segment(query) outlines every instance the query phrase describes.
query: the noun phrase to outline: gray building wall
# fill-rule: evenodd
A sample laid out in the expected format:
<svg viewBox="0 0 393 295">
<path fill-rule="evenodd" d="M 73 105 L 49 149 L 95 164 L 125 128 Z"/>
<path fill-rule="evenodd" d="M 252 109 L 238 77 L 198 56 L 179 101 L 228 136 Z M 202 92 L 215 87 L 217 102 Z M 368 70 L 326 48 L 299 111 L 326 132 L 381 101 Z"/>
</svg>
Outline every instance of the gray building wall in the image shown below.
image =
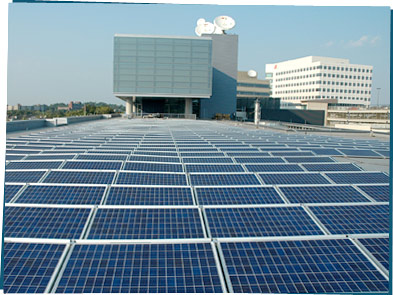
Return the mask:
<svg viewBox="0 0 393 295">
<path fill-rule="evenodd" d="M 238 63 L 238 35 L 213 35 L 202 35 L 211 37 L 213 41 L 212 48 L 212 64 L 213 70 L 212 95 L 210 99 L 201 99 L 200 104 L 200 118 L 207 119 L 213 118 L 216 113 L 229 114 L 236 112 L 237 79 Z"/>
</svg>

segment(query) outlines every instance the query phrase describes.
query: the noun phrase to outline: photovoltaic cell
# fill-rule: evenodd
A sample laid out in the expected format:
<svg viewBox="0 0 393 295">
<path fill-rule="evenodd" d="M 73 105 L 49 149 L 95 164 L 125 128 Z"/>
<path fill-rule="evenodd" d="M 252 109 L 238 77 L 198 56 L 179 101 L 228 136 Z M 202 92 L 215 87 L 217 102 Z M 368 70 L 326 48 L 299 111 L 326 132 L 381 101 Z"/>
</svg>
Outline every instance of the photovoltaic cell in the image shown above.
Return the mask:
<svg viewBox="0 0 393 295">
<path fill-rule="evenodd" d="M 339 184 L 356 184 L 356 183 L 360 184 L 377 183 L 389 183 L 389 178 L 388 176 L 381 172 L 361 172 L 359 173 L 326 173 L 326 175 L 336 183 Z"/>
<path fill-rule="evenodd" d="M 257 179 L 255 175 L 251 174 L 190 174 L 190 178 L 191 184 L 195 186 L 228 185 L 256 185 L 260 184 L 259 180 Z"/>
<path fill-rule="evenodd" d="M 236 237 L 253 237 L 276 236 L 318 235 L 323 234 L 319 228 L 301 207 L 262 207 L 257 208 L 207 208 L 205 209 L 210 231 L 213 238 Z"/>
<path fill-rule="evenodd" d="M 28 186 L 17 199 L 16 203 L 56 204 L 76 204 L 99 205 L 105 191 L 105 187 L 83 186 L 64 186 L 42 185 L 35 185 L 31 186 Z"/>
<path fill-rule="evenodd" d="M 44 182 L 47 183 L 71 183 L 92 184 L 111 184 L 115 174 L 115 172 L 89 172 L 67 171 L 51 171 L 45 179 Z"/>
<path fill-rule="evenodd" d="M 318 293 L 387 292 L 389 288 L 389 283 L 358 249 L 351 241 L 345 239 L 341 240 L 315 240 L 293 241 L 254 242 L 236 243 L 220 243 L 228 273 L 229 279 L 235 293 Z"/>
<path fill-rule="evenodd" d="M 197 195 L 199 205 L 223 205 L 256 204 L 265 204 L 284 203 L 281 198 L 273 187 L 199 187 L 195 188 Z"/>
<path fill-rule="evenodd" d="M 389 238 L 360 238 L 362 239 L 358 239 L 360 243 L 364 245 L 369 252 L 384 266 L 386 270 L 389 270 Z"/>
<path fill-rule="evenodd" d="M 110 190 L 106 201 L 106 205 L 193 205 L 193 201 L 191 191 L 191 189 L 187 187 L 118 187 L 112 186 Z"/>
<path fill-rule="evenodd" d="M 83 170 L 87 169 L 100 170 L 118 170 L 121 168 L 122 162 L 101 161 L 95 161 L 91 162 L 85 161 L 71 161 L 66 163 L 63 167 L 63 169 L 72 169 Z"/>
<path fill-rule="evenodd" d="M 320 157 L 317 156 L 313 157 L 285 157 L 285 160 L 289 162 L 290 163 L 321 163 L 325 162 L 326 163 L 335 162 L 332 158 L 328 157 Z"/>
<path fill-rule="evenodd" d="M 250 172 L 302 172 L 304 171 L 299 165 L 295 164 L 247 164 L 246 167 Z"/>
<path fill-rule="evenodd" d="M 280 189 L 291 203 L 327 203 L 350 202 L 369 202 L 369 200 L 351 186 L 295 186 L 293 187 L 280 187 Z"/>
<path fill-rule="evenodd" d="M 217 164 L 213 164 L 209 165 L 207 164 L 203 165 L 193 164 L 186 164 L 186 171 L 190 173 L 197 172 L 203 173 L 203 172 L 207 173 L 222 172 L 244 172 L 244 170 L 241 165 L 232 164 L 221 164 L 223 165 Z"/>
<path fill-rule="evenodd" d="M 6 154 L 6 161 L 20 160 L 24 158 L 26 156 L 24 155 L 14 155 Z"/>
<path fill-rule="evenodd" d="M 286 152 L 288 151 L 282 152 L 274 152 L 274 151 L 270 153 L 274 156 L 306 156 L 313 156 L 315 155 L 311 152 L 307 151 L 300 151 Z"/>
<path fill-rule="evenodd" d="M 180 293 L 204 293 L 223 292 L 211 244 L 205 243 L 198 243 L 196 244 L 139 244 L 117 245 L 75 245 L 55 293 Z"/>
<path fill-rule="evenodd" d="M 5 174 L 5 182 L 19 182 L 23 183 L 38 182 L 46 172 L 47 171 L 6 171 Z"/>
<path fill-rule="evenodd" d="M 81 154 L 77 156 L 78 161 L 79 160 L 94 160 L 113 161 L 122 161 L 127 159 L 127 155 L 101 155 L 85 154 Z"/>
<path fill-rule="evenodd" d="M 303 164 L 304 167 L 309 171 L 361 171 L 361 169 L 353 164 L 351 163 L 334 163 L 330 164 Z"/>
<path fill-rule="evenodd" d="M 4 198 L 6 203 L 10 201 L 19 191 L 23 186 L 24 185 L 14 185 L 6 184 L 4 187 Z"/>
<path fill-rule="evenodd" d="M 171 157 L 145 156 L 133 155 L 129 157 L 129 161 L 133 161 L 150 162 L 164 162 L 179 163 L 180 161 L 178 157 Z"/>
<path fill-rule="evenodd" d="M 168 172 L 183 172 L 183 168 L 181 164 L 160 163 L 153 163 L 133 162 L 126 162 L 124 167 L 123 170 L 140 171 L 147 171 Z"/>
<path fill-rule="evenodd" d="M 47 155 L 43 155 L 39 154 L 41 155 L 30 155 L 24 160 L 31 160 L 35 161 L 46 160 L 57 160 L 73 159 L 75 156 L 75 154 L 59 154 Z"/>
<path fill-rule="evenodd" d="M 145 173 L 137 172 L 139 173 L 125 172 L 120 172 L 117 179 L 116 184 L 142 185 L 187 185 L 187 180 L 185 174 L 163 173 Z"/>
<path fill-rule="evenodd" d="M 266 184 L 273 184 L 277 185 L 282 184 L 329 184 L 329 181 L 320 174 L 316 173 L 280 173 L 278 174 L 259 174 L 259 175 Z"/>
<path fill-rule="evenodd" d="M 152 209 L 148 208 L 140 209 L 126 209 L 99 209 L 93 221 L 88 237 L 90 239 L 166 239 L 189 238 L 204 238 L 201 220 L 197 208 L 172 208 Z"/>
<path fill-rule="evenodd" d="M 311 148 L 313 149 L 308 149 L 318 155 L 323 155 L 336 156 L 336 155 L 340 156 L 341 155 L 342 157 L 342 153 L 341 153 L 334 149 L 330 148 Z"/>
<path fill-rule="evenodd" d="M 368 186 L 358 186 L 361 190 L 365 192 L 375 200 L 378 202 L 389 202 L 390 200 L 389 187 L 388 185 L 372 185 Z"/>
<path fill-rule="evenodd" d="M 212 157 L 214 158 L 206 157 L 201 157 L 197 158 L 184 158 L 182 159 L 184 163 L 229 163 L 233 164 L 233 162 L 231 158 L 225 157 Z"/>
<path fill-rule="evenodd" d="M 62 163 L 61 161 L 25 161 L 21 162 L 10 162 L 6 167 L 6 169 L 54 169 L 58 168 Z"/>
<path fill-rule="evenodd" d="M 80 237 L 91 209 L 67 208 L 52 208 L 20 207 L 5 207 L 5 221 L 4 225 L 5 237 L 30 238 L 45 238 L 68 239 L 76 239 Z"/>
<path fill-rule="evenodd" d="M 341 152 L 348 156 L 356 156 L 373 157 L 381 157 L 373 151 L 372 150 L 362 149 L 337 149 Z"/>
<path fill-rule="evenodd" d="M 235 157 L 236 162 L 239 163 L 284 163 L 284 161 L 282 158 L 278 157 Z"/>
<path fill-rule="evenodd" d="M 358 206 L 326 206 L 310 207 L 311 210 L 320 221 L 324 224 L 331 234 L 353 234 L 376 233 L 389 233 L 389 205 L 360 205 Z"/>
<path fill-rule="evenodd" d="M 231 157 L 267 157 L 271 156 L 267 153 L 263 152 L 258 151 L 260 152 L 226 152 L 227 155 Z"/>
<path fill-rule="evenodd" d="M 56 267 L 65 248 L 65 245 L 55 244 L 16 243 L 4 243 L 4 293 L 44 293 L 45 290 Z"/>
</svg>

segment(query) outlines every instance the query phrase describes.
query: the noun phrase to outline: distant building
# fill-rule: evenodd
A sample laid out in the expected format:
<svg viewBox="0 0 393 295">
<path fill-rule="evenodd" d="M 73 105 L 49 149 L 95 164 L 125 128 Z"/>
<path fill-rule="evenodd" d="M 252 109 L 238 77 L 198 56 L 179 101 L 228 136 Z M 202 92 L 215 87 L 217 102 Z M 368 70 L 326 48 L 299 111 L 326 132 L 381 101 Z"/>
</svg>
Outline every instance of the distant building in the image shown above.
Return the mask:
<svg viewBox="0 0 393 295">
<path fill-rule="evenodd" d="M 253 115 L 255 108 L 255 100 L 258 99 L 261 107 L 261 109 L 280 109 L 280 98 L 271 98 L 270 84 L 270 80 L 260 80 L 257 76 L 257 72 L 251 70 L 249 71 L 239 71 L 237 77 L 237 116 L 247 116 L 243 119 L 253 119 Z"/>
<path fill-rule="evenodd" d="M 68 105 L 68 110 L 78 110 L 83 108 L 83 104 L 79 101 L 76 102 L 70 101 Z"/>
<path fill-rule="evenodd" d="M 10 105 L 7 105 L 7 111 L 16 111 L 20 110 L 22 106 L 21 104 L 18 104 L 14 106 Z"/>
<path fill-rule="evenodd" d="M 308 100 L 333 99 L 337 100 L 336 106 L 359 106 L 368 107 L 370 104 L 372 84 L 372 77 L 373 67 L 368 65 L 360 65 L 350 64 L 348 59 L 344 59 L 325 57 L 310 56 L 266 65 L 266 79 L 270 80 L 272 93 L 272 97 L 277 97 L 281 98 L 281 108 L 303 108 L 302 101 Z"/>
<path fill-rule="evenodd" d="M 7 106 L 7 110 L 10 111 L 15 111 L 19 110 L 24 111 L 39 111 L 43 112 L 47 110 L 48 108 L 48 106 L 47 105 L 43 105 L 39 104 L 30 106 L 24 106 L 20 104 L 18 104 L 14 106 L 8 105 Z"/>
</svg>

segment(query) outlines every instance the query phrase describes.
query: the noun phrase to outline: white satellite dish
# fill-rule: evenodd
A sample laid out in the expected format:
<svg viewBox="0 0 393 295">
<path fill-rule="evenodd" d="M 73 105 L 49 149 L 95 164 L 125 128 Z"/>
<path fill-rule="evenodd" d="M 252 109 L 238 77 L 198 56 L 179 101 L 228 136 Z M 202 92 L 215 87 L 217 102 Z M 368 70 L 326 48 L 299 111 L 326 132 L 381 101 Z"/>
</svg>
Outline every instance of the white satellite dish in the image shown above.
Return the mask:
<svg viewBox="0 0 393 295">
<path fill-rule="evenodd" d="M 254 70 L 249 70 L 247 73 L 249 77 L 253 78 L 257 77 L 257 72 Z"/>
<path fill-rule="evenodd" d="M 200 26 L 198 25 L 202 25 L 207 21 L 205 19 L 201 18 L 197 20 L 197 25 Z"/>
<path fill-rule="evenodd" d="M 205 22 L 205 23 L 201 25 L 202 30 L 201 31 L 202 34 L 213 34 L 214 30 L 215 32 L 215 27 L 213 23 L 207 22 Z"/>
<path fill-rule="evenodd" d="M 221 28 L 215 25 L 215 29 L 213 33 L 216 34 L 223 34 L 224 32 Z"/>
<path fill-rule="evenodd" d="M 214 19 L 214 24 L 222 29 L 223 31 L 232 29 L 235 25 L 235 23 L 234 19 L 228 16 L 219 16 Z"/>
<path fill-rule="evenodd" d="M 202 34 L 202 27 L 203 26 L 199 25 L 195 27 L 195 32 L 197 36 L 201 36 Z"/>
</svg>

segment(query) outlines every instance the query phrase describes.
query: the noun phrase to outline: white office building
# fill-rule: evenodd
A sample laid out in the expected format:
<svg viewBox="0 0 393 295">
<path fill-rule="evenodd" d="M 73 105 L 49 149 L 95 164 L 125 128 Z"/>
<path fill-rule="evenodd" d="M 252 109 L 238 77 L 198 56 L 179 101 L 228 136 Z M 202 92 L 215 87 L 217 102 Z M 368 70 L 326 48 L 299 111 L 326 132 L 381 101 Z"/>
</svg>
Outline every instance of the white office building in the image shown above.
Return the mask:
<svg viewBox="0 0 393 295">
<path fill-rule="evenodd" d="M 315 100 L 332 99 L 337 100 L 337 106 L 349 106 L 368 107 L 370 104 L 372 84 L 372 77 L 373 67 L 368 65 L 360 65 L 350 64 L 348 59 L 344 59 L 325 57 L 309 56 L 301 58 L 266 65 L 266 79 L 270 80 L 272 97 L 281 98 L 281 108 L 303 108 L 302 101 Z"/>
</svg>

